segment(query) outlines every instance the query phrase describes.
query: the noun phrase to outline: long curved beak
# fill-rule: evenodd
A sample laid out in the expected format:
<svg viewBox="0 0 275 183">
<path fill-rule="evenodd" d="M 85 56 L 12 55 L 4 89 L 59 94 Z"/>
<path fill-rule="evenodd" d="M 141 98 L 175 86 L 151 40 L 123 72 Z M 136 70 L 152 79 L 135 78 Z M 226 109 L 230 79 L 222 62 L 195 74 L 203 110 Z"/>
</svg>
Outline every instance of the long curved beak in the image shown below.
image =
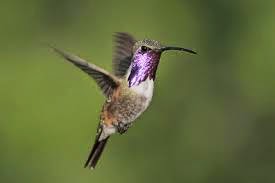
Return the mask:
<svg viewBox="0 0 275 183">
<path fill-rule="evenodd" d="M 166 46 L 160 49 L 162 53 L 164 51 L 173 50 L 182 51 L 194 54 L 196 54 L 198 53 L 190 49 L 180 47 Z"/>
</svg>

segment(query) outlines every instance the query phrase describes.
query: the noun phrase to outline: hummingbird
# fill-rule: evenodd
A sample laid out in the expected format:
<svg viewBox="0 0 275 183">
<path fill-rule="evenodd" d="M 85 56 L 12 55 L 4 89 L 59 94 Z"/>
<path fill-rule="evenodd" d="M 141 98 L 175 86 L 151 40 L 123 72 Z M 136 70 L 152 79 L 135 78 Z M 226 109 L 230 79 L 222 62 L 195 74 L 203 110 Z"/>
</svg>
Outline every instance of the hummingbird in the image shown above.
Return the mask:
<svg viewBox="0 0 275 183">
<path fill-rule="evenodd" d="M 182 51 L 187 52 L 192 54 L 196 54 L 196 52 L 186 48 L 162 45 L 157 41 L 149 39 L 145 39 L 137 41 L 133 36 L 128 33 L 122 32 L 114 33 L 115 48 L 112 62 L 113 66 L 113 72 L 109 72 L 75 55 L 54 47 L 51 48 L 66 60 L 70 62 L 93 78 L 106 98 L 101 111 L 99 124 L 98 125 L 94 144 L 91 149 L 90 153 L 84 167 L 89 167 L 91 170 L 95 168 L 110 136 L 116 133 L 123 134 L 131 127 L 133 123 L 148 107 L 152 99 L 154 87 L 154 82 L 156 78 L 156 73 L 162 53 L 171 50 Z"/>
</svg>

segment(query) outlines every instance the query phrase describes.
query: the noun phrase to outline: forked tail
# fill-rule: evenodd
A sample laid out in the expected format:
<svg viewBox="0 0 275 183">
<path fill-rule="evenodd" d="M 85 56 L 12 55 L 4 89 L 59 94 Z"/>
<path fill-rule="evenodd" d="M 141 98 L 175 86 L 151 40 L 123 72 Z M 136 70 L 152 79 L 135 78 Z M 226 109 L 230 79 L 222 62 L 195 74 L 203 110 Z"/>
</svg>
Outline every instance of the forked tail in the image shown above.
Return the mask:
<svg viewBox="0 0 275 183">
<path fill-rule="evenodd" d="M 100 134 L 98 134 L 98 135 L 92 149 L 86 162 L 84 166 L 85 168 L 88 167 L 91 169 L 94 169 L 95 168 L 98 161 L 102 153 L 107 142 L 109 138 L 110 137 L 104 138 L 106 139 L 99 140 Z"/>
</svg>

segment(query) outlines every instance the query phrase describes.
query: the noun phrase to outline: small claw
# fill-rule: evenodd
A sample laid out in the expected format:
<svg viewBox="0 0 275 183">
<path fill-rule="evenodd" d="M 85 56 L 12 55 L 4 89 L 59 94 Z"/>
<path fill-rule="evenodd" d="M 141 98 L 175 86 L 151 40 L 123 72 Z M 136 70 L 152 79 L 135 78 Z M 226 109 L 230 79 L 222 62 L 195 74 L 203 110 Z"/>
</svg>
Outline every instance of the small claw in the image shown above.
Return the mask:
<svg viewBox="0 0 275 183">
<path fill-rule="evenodd" d="M 114 125 L 116 128 L 118 132 L 118 133 L 123 134 L 126 132 L 131 125 L 132 124 L 128 123 L 125 124 L 121 122 L 115 124 Z"/>
</svg>

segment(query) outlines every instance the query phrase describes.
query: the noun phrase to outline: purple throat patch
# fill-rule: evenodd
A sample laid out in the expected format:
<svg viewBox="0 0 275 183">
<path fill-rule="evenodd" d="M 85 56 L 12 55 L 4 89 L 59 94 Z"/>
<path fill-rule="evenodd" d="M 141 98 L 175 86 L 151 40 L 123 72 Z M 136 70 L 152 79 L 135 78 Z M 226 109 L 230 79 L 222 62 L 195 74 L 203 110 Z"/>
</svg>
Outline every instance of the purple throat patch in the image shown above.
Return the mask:
<svg viewBox="0 0 275 183">
<path fill-rule="evenodd" d="M 145 52 L 144 52 L 140 49 L 138 49 L 134 55 L 132 61 L 130 74 L 128 78 L 128 83 L 129 87 L 135 86 L 140 84 L 140 83 L 144 81 L 149 77 L 149 79 L 155 79 L 156 72 L 159 62 L 161 53 L 156 52 L 152 50 Z"/>
</svg>

